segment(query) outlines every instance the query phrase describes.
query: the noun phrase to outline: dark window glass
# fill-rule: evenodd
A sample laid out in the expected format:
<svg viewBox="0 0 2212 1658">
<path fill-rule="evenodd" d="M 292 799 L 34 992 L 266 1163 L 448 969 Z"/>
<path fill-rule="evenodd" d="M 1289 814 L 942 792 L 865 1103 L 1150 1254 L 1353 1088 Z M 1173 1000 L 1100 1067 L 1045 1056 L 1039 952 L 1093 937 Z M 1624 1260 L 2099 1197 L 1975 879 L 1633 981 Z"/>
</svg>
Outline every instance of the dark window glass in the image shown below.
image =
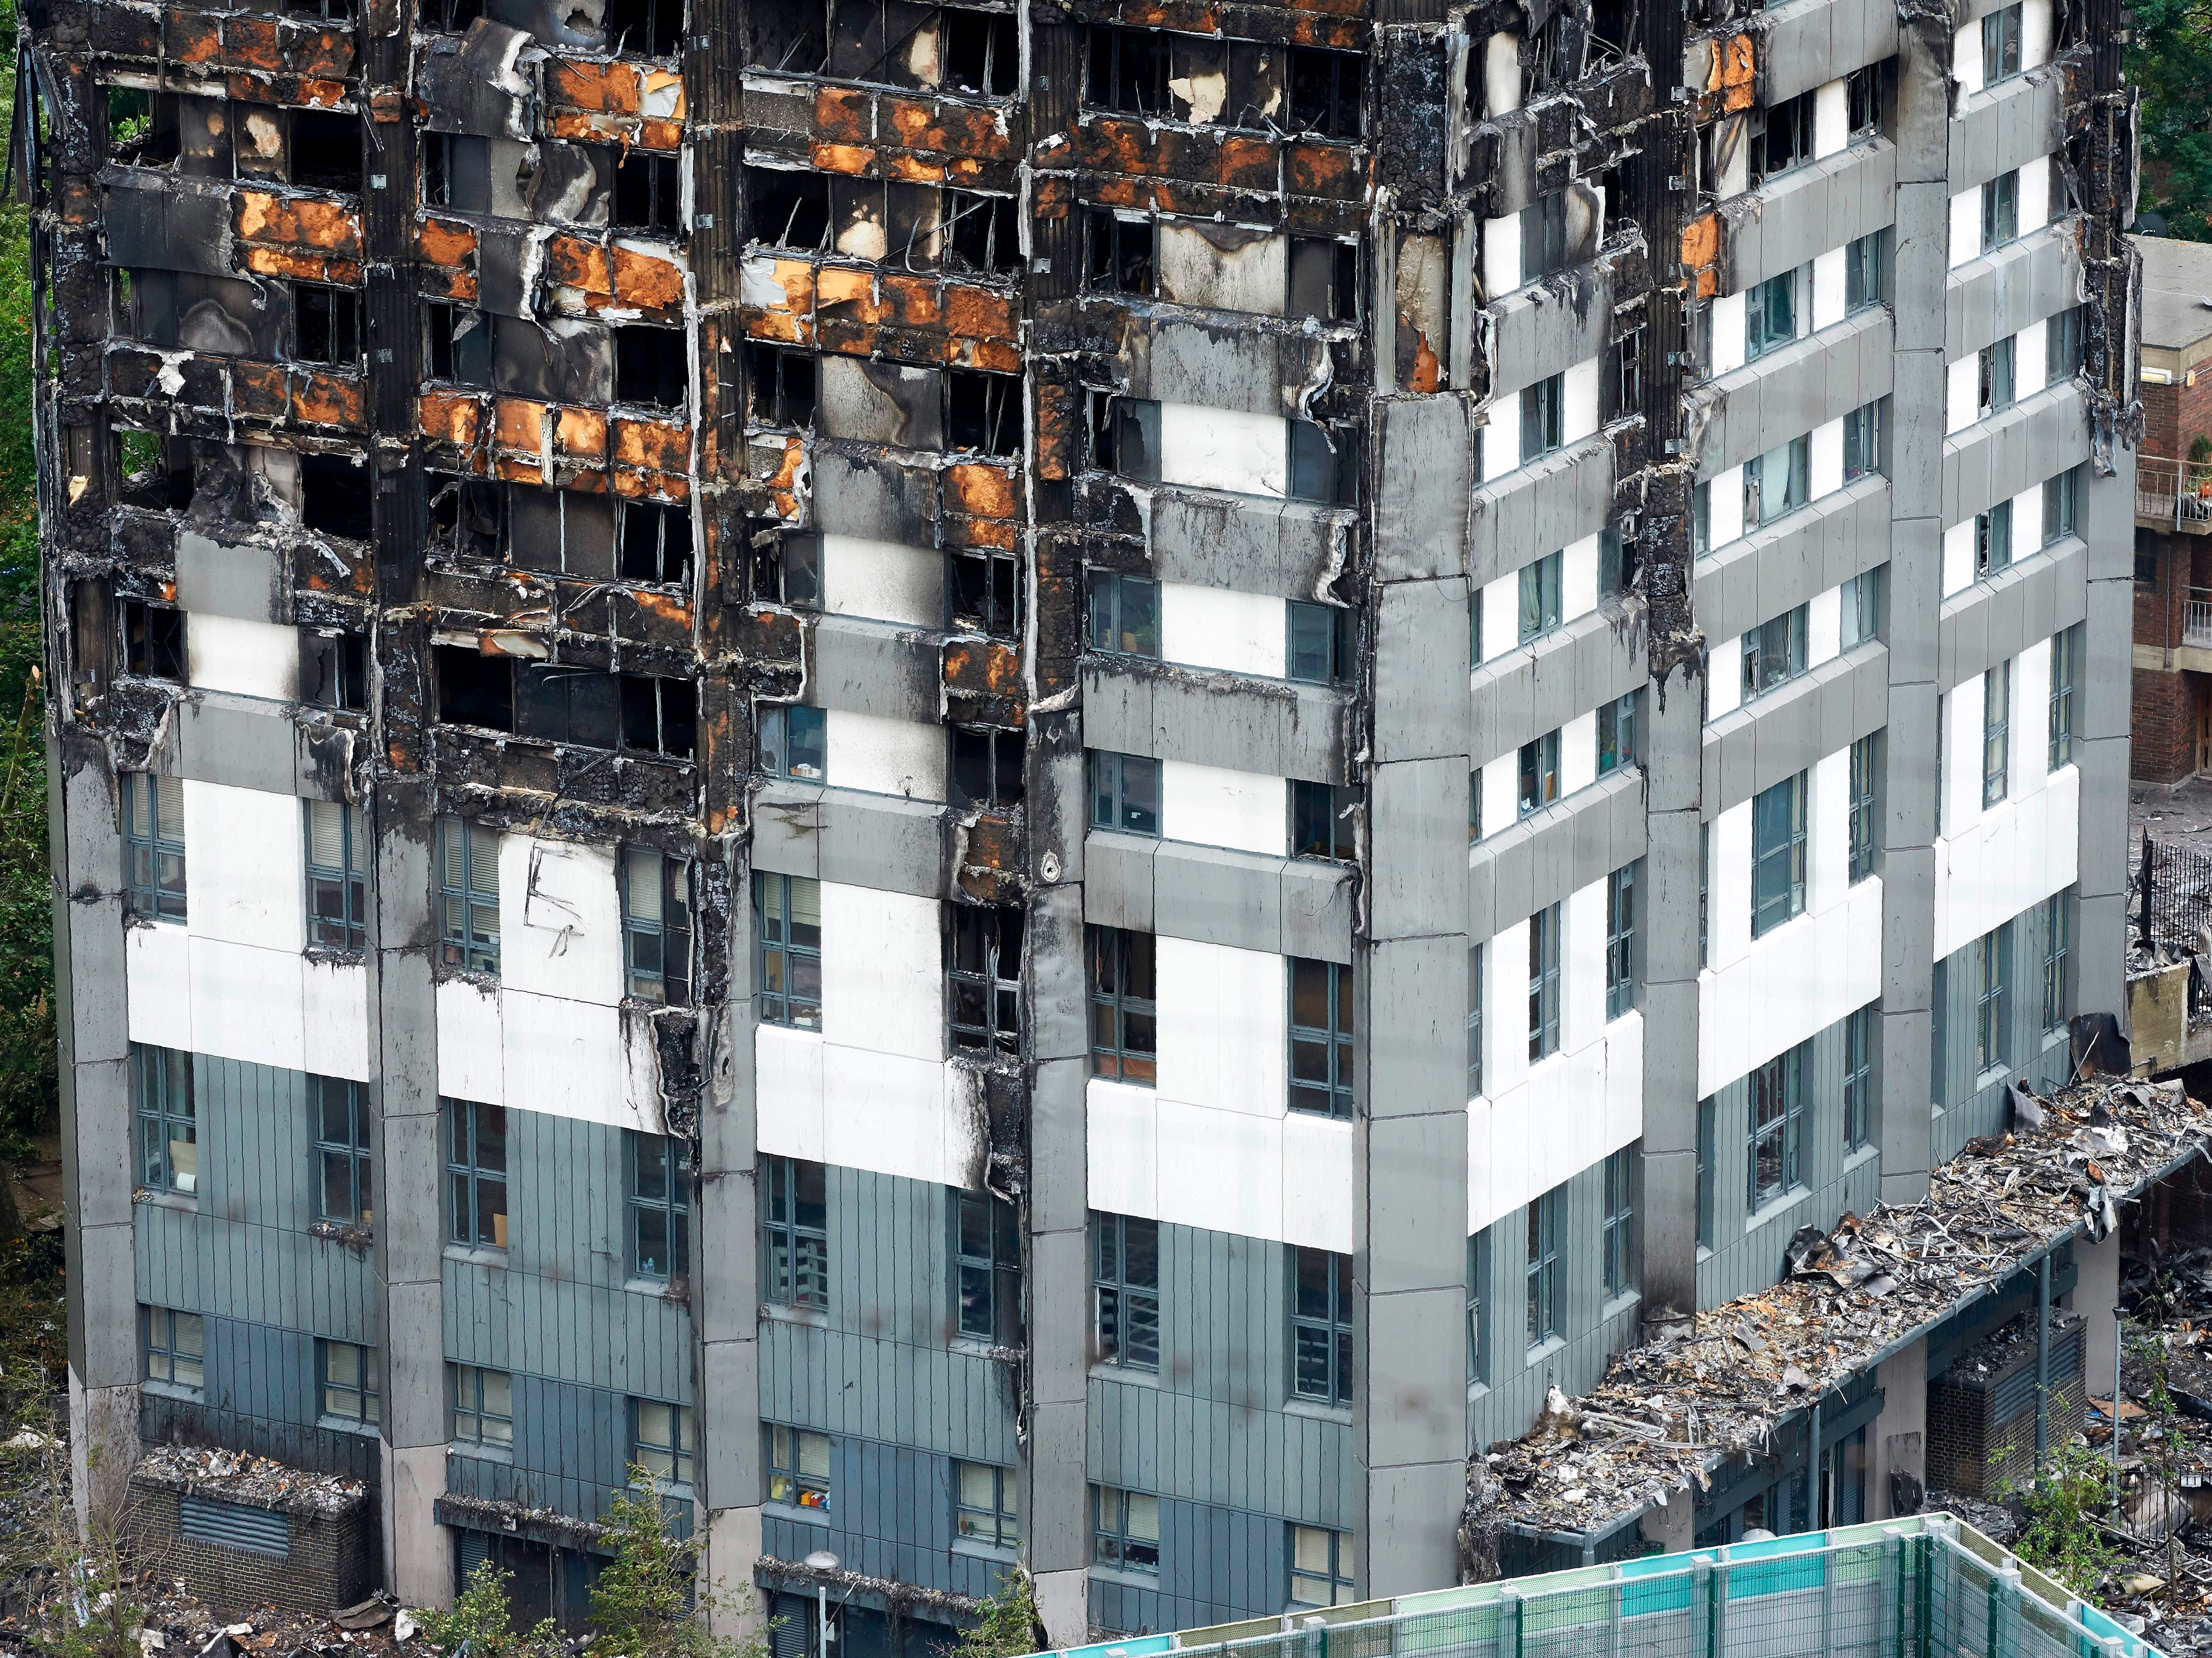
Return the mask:
<svg viewBox="0 0 2212 1658">
<path fill-rule="evenodd" d="M 295 283 L 293 286 L 293 333 L 290 359 L 298 363 L 356 368 L 362 355 L 359 295 L 354 290 Z"/>
<path fill-rule="evenodd" d="M 1532 1349 L 1560 1337 L 1563 1325 L 1564 1277 L 1560 1258 L 1565 1219 L 1566 1193 L 1564 1188 L 1554 1188 L 1533 1200 L 1527 1210 L 1527 1250 L 1524 1269 L 1524 1290 L 1527 1345 Z"/>
<path fill-rule="evenodd" d="M 1638 1285 L 1638 1268 L 1634 1201 L 1638 1149 L 1625 1148 L 1608 1155 L 1604 1164 L 1601 1219 L 1602 1284 L 1608 1297 L 1632 1292 Z"/>
<path fill-rule="evenodd" d="M 1352 971 L 1350 965 L 1294 958 L 1290 962 L 1289 1061 L 1289 1106 L 1291 1110 L 1349 1120 L 1354 1116 L 1353 1088 L 1356 1046 Z"/>
<path fill-rule="evenodd" d="M 772 1302 L 823 1310 L 830 1306 L 829 1253 L 826 1207 L 826 1173 L 822 1164 L 784 1156 L 765 1156 L 761 1161 L 761 1179 L 765 1188 L 763 1264 L 764 1298 Z"/>
<path fill-rule="evenodd" d="M 627 1195 L 630 1271 L 638 1277 L 670 1283 L 689 1275 L 689 1213 L 692 1179 L 690 1149 L 686 1140 L 634 1131 L 625 1131 L 629 1155 L 629 1190 Z"/>
<path fill-rule="evenodd" d="M 632 149 L 622 156 L 615 169 L 612 224 L 623 229 L 679 233 L 684 229 L 678 162 L 677 158 Z"/>
<path fill-rule="evenodd" d="M 447 1099 L 444 1103 L 447 1137 L 448 1213 L 451 1240 L 465 1247 L 507 1248 L 509 1241 L 507 1191 L 508 1167 L 507 1112 L 503 1107 L 488 1103 Z"/>
<path fill-rule="evenodd" d="M 1292 1397 L 1340 1407 L 1352 1403 L 1354 1375 L 1352 1322 L 1352 1257 L 1328 1251 L 1293 1247 L 1289 1250 L 1291 1282 L 1291 1328 Z"/>
<path fill-rule="evenodd" d="M 1753 1214 L 1774 1198 L 1802 1184 L 1800 1171 L 1801 1133 L 1805 1105 L 1804 1074 L 1808 1045 L 1799 1045 L 1754 1070 L 1748 1080 L 1749 1106 L 1747 1206 Z"/>
<path fill-rule="evenodd" d="M 344 951 L 361 951 L 366 948 L 367 912 L 366 872 L 368 852 L 356 808 L 349 803 L 303 801 L 308 911 L 308 942 L 313 945 Z"/>
<path fill-rule="evenodd" d="M 1528 919 L 1528 1058 L 1533 1064 L 1557 1051 L 1560 1037 L 1560 956 L 1561 906 L 1556 903 L 1531 915 Z"/>
<path fill-rule="evenodd" d="M 1024 1025 L 1021 976 L 1024 911 L 1017 905 L 950 905 L 946 942 L 946 1013 L 948 1047 L 952 1051 L 1018 1058 L 1023 1049 Z"/>
<path fill-rule="evenodd" d="M 757 1017 L 761 1022 L 819 1032 L 822 1027 L 820 884 L 813 879 L 757 871 L 753 880 L 757 925 Z"/>
<path fill-rule="evenodd" d="M 1086 618 L 1088 646 L 1096 652 L 1159 659 L 1159 584 L 1151 577 L 1094 569 L 1086 571 Z"/>
<path fill-rule="evenodd" d="M 191 1195 L 197 1193 L 198 1165 L 192 1056 L 185 1051 L 133 1043 L 130 1049 L 139 1143 L 138 1184 L 149 1189 Z"/>
<path fill-rule="evenodd" d="M 126 902 L 131 914 L 145 919 L 184 920 L 187 913 L 187 861 L 181 780 L 143 772 L 125 773 L 122 786 Z"/>
<path fill-rule="evenodd" d="M 1094 1299 L 1094 1344 L 1098 1362 L 1133 1369 L 1158 1372 L 1160 1367 L 1160 1269 L 1158 1223 L 1153 1220 L 1096 1212 L 1091 1216 Z"/>
<path fill-rule="evenodd" d="M 499 972 L 501 930 L 498 832 L 449 814 L 439 819 L 441 966 L 460 971 L 495 975 Z"/>
<path fill-rule="evenodd" d="M 149 604 L 142 600 L 125 599 L 119 604 L 125 644 L 125 673 L 182 683 L 188 678 L 185 613 L 175 608 Z"/>
<path fill-rule="evenodd" d="M 1086 217 L 1085 284 L 1091 291 L 1148 296 L 1155 291 L 1157 278 L 1157 227 L 1152 217 L 1127 218 L 1109 209 L 1090 209 Z"/>
<path fill-rule="evenodd" d="M 1361 800 L 1358 789 L 1292 778 L 1290 783 L 1291 856 L 1320 857 L 1348 862 L 1357 858 L 1358 809 Z"/>
<path fill-rule="evenodd" d="M 798 781 L 826 782 L 826 710 L 805 705 L 757 705 L 758 766 L 765 776 Z"/>
<path fill-rule="evenodd" d="M 312 1075 L 308 1080 L 316 1137 L 318 1220 L 365 1228 L 374 1223 L 374 1192 L 369 1112 L 364 1084 L 348 1080 Z"/>
<path fill-rule="evenodd" d="M 1024 733 L 1021 730 L 954 726 L 950 731 L 951 801 L 954 805 L 1001 809 L 1018 804 L 1024 797 Z"/>
<path fill-rule="evenodd" d="M 963 1192 L 956 1197 L 957 1323 L 961 1336 L 1007 1348 L 1021 1346 L 1024 1338 L 1019 1221 L 1014 1205 L 994 1195 Z"/>
<path fill-rule="evenodd" d="M 1167 35 L 1153 31 L 1094 25 L 1089 30 L 1088 70 L 1083 101 L 1093 107 L 1145 116 L 1166 117 L 1172 113 L 1169 97 L 1170 49 Z"/>
<path fill-rule="evenodd" d="M 1157 759 L 1104 751 L 1090 752 L 1091 826 L 1152 837 L 1161 834 L 1160 804 L 1160 764 Z"/>
<path fill-rule="evenodd" d="M 1755 795 L 1753 802 L 1753 893 L 1752 935 L 1755 938 L 1798 915 L 1804 908 L 1806 870 L 1806 776 L 1802 772 Z"/>
<path fill-rule="evenodd" d="M 1097 1076 L 1149 1087 L 1157 1082 L 1156 941 L 1152 934 L 1122 929 L 1095 926 L 1088 929 L 1092 1071 Z"/>
</svg>

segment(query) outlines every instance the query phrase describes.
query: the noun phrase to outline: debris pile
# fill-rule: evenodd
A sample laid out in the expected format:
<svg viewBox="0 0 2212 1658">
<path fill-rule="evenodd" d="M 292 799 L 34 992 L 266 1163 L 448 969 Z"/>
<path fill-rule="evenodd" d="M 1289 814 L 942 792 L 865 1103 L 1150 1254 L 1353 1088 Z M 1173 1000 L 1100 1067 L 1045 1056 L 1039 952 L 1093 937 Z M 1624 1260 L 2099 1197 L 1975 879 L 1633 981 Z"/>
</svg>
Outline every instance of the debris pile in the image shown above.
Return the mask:
<svg viewBox="0 0 2212 1658">
<path fill-rule="evenodd" d="M 153 1486 L 301 1514 L 342 1515 L 367 1498 L 368 1486 L 361 1480 L 339 1475 L 319 1473 L 241 1451 L 168 1445 L 149 1449 L 132 1470 L 134 1480 Z"/>
<path fill-rule="evenodd" d="M 1933 1173 L 1926 1199 L 1844 1216 L 1830 1234 L 1806 1228 L 1790 1241 L 1782 1283 L 1689 1320 L 1661 1339 L 1617 1355 L 1593 1393 L 1571 1401 L 1554 1390 L 1531 1433 L 1478 1455 L 1462 1533 L 1463 1554 L 1474 1555 L 1504 1526 L 1571 1534 L 1607 1530 L 1647 1509 L 1694 1498 L 1724 1459 L 1766 1450 L 1778 1425 L 1978 1293 L 2000 1283 L 2076 1227 L 2100 1240 L 2117 1226 L 2116 1202 L 2203 1150 L 2212 1115 L 2179 1086 L 2098 1079 L 2040 1099 L 2016 1087 L 2012 1130 L 1970 1143 L 1958 1158 Z"/>
</svg>

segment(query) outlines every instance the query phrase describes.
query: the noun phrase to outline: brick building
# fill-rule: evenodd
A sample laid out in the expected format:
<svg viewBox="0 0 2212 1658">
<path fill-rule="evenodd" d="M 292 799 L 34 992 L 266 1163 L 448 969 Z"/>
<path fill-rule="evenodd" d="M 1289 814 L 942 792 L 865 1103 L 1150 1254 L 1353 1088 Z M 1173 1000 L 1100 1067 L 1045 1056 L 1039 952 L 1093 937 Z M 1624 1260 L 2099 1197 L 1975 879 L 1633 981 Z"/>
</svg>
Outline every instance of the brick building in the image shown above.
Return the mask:
<svg viewBox="0 0 2212 1658">
<path fill-rule="evenodd" d="M 2141 402 L 2145 421 L 2137 469 L 2130 771 L 2136 779 L 2169 783 L 2212 769 L 2212 244 L 2136 236 L 2143 268 Z"/>
</svg>

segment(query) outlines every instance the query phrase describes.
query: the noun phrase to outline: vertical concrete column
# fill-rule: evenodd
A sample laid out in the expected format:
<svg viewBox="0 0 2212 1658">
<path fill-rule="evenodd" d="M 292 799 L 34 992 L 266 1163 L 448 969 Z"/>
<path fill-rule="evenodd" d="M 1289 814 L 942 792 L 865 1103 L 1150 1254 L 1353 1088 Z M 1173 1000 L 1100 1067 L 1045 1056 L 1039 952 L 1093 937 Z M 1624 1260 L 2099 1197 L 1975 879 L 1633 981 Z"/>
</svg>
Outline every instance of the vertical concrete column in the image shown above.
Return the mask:
<svg viewBox="0 0 2212 1658">
<path fill-rule="evenodd" d="M 1898 164 L 1891 277 L 1896 344 L 1887 445 L 1893 519 L 1886 618 L 1889 675 L 1888 725 L 1881 744 L 1883 942 L 1878 1137 L 1886 1200 L 1908 1200 L 1925 1192 L 1929 1161 L 1936 775 L 1926 735 L 1936 729 L 1938 694 L 1937 627 L 1942 600 L 1942 472 L 1945 386 L 1945 281 L 1948 263 L 1948 35 L 1939 26 L 1914 24 L 1901 34 L 1896 117 Z"/>
<path fill-rule="evenodd" d="M 67 1277 L 67 1351 L 74 1503 L 80 1524 L 117 1515 L 137 1454 L 139 1361 L 135 1269 L 133 1194 L 137 1174 L 131 1094 L 121 845 L 116 778 L 97 740 L 63 741 L 50 733 L 47 743 L 50 853 L 53 868 L 53 917 Z"/>
<path fill-rule="evenodd" d="M 1643 958 L 1643 1188 L 1638 1214 L 1642 1320 L 1647 1330 L 1697 1310 L 1697 1131 L 1699 1099 L 1699 924 L 1702 777 L 1702 685 L 1692 661 L 1649 688 L 1645 757 L 1647 847 L 1639 887 L 1646 906 L 1638 930 Z"/>
<path fill-rule="evenodd" d="M 1914 1491 L 1924 1491 L 1926 1470 L 1927 1382 L 1925 1339 L 1915 1342 L 1882 1362 L 1877 1368 L 1876 1381 L 1884 1396 L 1881 1411 L 1868 1427 L 1871 1486 L 1867 1518 L 1888 1519 L 1901 1511 L 1896 1505 L 1898 1477 L 1905 1477 Z"/>
<path fill-rule="evenodd" d="M 2118 1304 L 2121 1259 L 2120 1235 L 2115 1231 L 2094 1245 L 2083 1237 L 2072 1246 L 2077 1277 L 2068 1305 L 2084 1320 L 2084 1377 L 2087 1393 L 2100 1396 L 2110 1393 L 2118 1335 L 2114 1314 Z"/>
<path fill-rule="evenodd" d="M 2132 555 L 2135 451 L 2114 445 L 2115 474 L 2101 478 L 2087 468 L 2083 499 L 2088 570 L 2084 644 L 2078 659 L 2075 754 L 2080 771 L 2075 1009 L 2080 1012 L 2125 1014 L 2126 913 L 2130 875 L 2126 817 L 2131 703 Z"/>
<path fill-rule="evenodd" d="M 434 1503 L 443 1492 L 448 1427 L 442 1314 L 443 1174 L 434 972 L 440 929 L 430 897 L 435 874 L 436 837 L 432 783 L 421 775 L 384 775 L 368 806 L 374 847 L 369 919 L 368 1014 L 374 1155 L 379 1180 L 374 1268 L 380 1301 L 383 1398 L 381 1488 L 386 1569 L 391 1590 L 410 1604 L 444 1605 L 453 1594 L 454 1572 L 450 1535 L 435 1521 Z"/>
</svg>

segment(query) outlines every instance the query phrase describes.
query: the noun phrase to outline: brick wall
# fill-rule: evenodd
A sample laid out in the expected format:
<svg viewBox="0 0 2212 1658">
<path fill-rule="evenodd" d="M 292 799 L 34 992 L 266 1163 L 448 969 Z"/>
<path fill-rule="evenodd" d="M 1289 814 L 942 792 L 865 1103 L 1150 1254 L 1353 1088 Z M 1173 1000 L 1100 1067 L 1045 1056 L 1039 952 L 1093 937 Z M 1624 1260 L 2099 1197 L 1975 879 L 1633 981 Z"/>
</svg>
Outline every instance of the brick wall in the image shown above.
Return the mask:
<svg viewBox="0 0 2212 1658">
<path fill-rule="evenodd" d="M 2160 670 L 2136 667 L 2132 675 L 2130 774 L 2134 778 L 2152 783 L 2172 783 L 2190 776 L 2194 771 L 2202 676 L 2178 670 Z"/>
<path fill-rule="evenodd" d="M 131 1485 L 132 1541 L 165 1577 L 180 1578 L 214 1609 L 226 1616 L 243 1616 L 265 1606 L 294 1612 L 323 1612 L 356 1605 L 382 1582 L 380 1538 L 375 1507 L 367 1497 L 356 1500 L 338 1515 L 290 1512 L 290 1551 L 284 1557 L 184 1537 L 179 1533 L 182 1491 L 135 1478 Z"/>
<path fill-rule="evenodd" d="M 2185 458 L 2191 443 L 2199 436 L 2212 436 L 2212 369 L 2199 369 L 2193 375 L 2194 383 L 2158 385 L 2146 381 L 2139 387 L 2145 415 L 2145 436 L 2141 454 L 2170 459 Z"/>
<path fill-rule="evenodd" d="M 2036 1362 L 2033 1342 L 2022 1342 L 2002 1367 L 1985 1375 L 1974 1375 L 1968 1354 L 1929 1383 L 1927 1409 L 1927 1478 L 1929 1488 L 1981 1497 L 1995 1496 L 2028 1480 L 2033 1472 L 2036 1411 L 2032 1385 L 2024 1390 L 2026 1404 L 1996 1420 L 2000 1398 L 2021 1396 L 2017 1379 L 2032 1376 Z M 2086 1417 L 2080 1317 L 2054 1309 L 2051 1331 L 2052 1365 L 2048 1403 L 2047 1445 L 2061 1446 L 2082 1428 Z"/>
</svg>

